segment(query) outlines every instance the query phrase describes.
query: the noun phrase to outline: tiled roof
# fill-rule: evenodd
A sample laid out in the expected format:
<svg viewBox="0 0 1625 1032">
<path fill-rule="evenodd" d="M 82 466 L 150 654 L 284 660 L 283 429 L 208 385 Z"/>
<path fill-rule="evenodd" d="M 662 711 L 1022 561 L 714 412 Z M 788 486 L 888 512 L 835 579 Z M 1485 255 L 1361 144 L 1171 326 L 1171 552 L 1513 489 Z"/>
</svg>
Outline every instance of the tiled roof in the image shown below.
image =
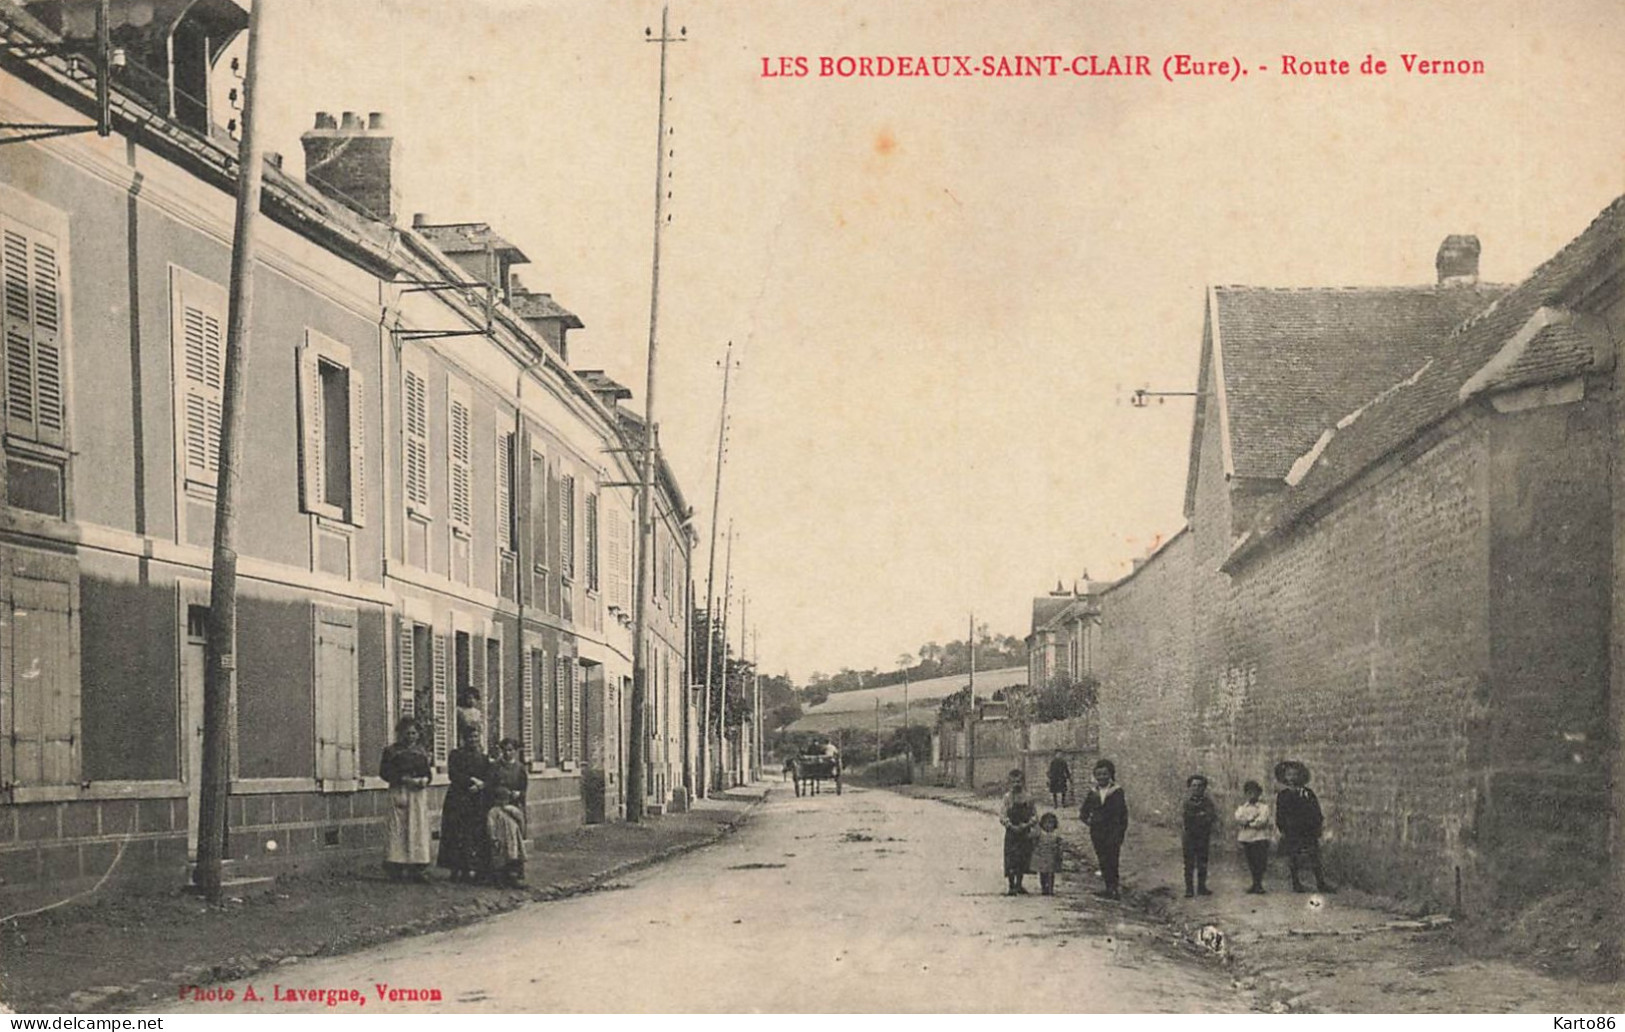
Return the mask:
<svg viewBox="0 0 1625 1032">
<path fill-rule="evenodd" d="M 1032 630 L 1036 631 L 1049 627 L 1074 599 L 1070 595 L 1033 598 Z"/>
<path fill-rule="evenodd" d="M 580 329 L 585 326 L 577 316 L 557 303 L 550 294 L 517 290 L 511 292 L 509 306 L 522 318 L 556 318 L 562 320 L 565 326 L 572 329 Z"/>
<path fill-rule="evenodd" d="M 448 255 L 482 251 L 489 245 L 496 252 L 516 263 L 526 264 L 530 261 L 517 246 L 505 240 L 486 223 L 423 224 L 416 222 L 412 228 L 425 237 L 438 249 Z"/>
<path fill-rule="evenodd" d="M 1450 330 L 1506 292 L 1501 286 L 1455 285 L 1450 286 L 1288 289 L 1224 286 L 1213 289 L 1235 474 L 1239 477 L 1282 479 L 1294 462 L 1336 421 L 1410 373 L 1433 355 Z"/>
<path fill-rule="evenodd" d="M 1598 357 L 1586 326 L 1565 308 L 1571 291 L 1601 260 L 1625 261 L 1625 196 L 1615 200 L 1585 230 L 1512 291 L 1442 340 L 1432 363 L 1418 363 L 1411 376 L 1343 419 L 1298 481 L 1278 502 L 1267 524 L 1276 528 L 1293 520 L 1355 476 L 1479 394 L 1573 377 L 1591 368 Z"/>
<path fill-rule="evenodd" d="M 610 377 L 602 370 L 576 370 L 575 375 L 588 385 L 594 392 L 613 393 L 617 399 L 630 399 L 633 395 L 631 390 Z"/>
</svg>

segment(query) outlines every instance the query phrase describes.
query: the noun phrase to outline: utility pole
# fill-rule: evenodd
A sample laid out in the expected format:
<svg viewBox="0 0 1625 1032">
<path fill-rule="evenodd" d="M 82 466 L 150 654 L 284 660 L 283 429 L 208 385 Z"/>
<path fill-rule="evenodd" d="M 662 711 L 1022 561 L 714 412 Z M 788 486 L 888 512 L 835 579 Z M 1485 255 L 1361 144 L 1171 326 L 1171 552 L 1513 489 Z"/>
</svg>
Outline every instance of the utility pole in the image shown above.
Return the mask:
<svg viewBox="0 0 1625 1032">
<path fill-rule="evenodd" d="M 250 6 L 238 174 L 222 404 L 209 616 L 205 649 L 204 722 L 196 883 L 211 903 L 220 902 L 227 826 L 230 765 L 230 707 L 236 668 L 236 507 L 241 456 L 241 410 L 244 400 L 244 354 L 251 326 L 255 248 L 254 226 L 260 203 L 263 158 L 256 131 L 258 55 L 264 2 Z"/>
<path fill-rule="evenodd" d="M 906 662 L 902 665 L 903 685 L 904 717 L 905 717 L 904 730 L 905 754 L 907 762 L 907 783 L 913 784 L 913 763 L 911 727 L 909 704 L 909 691 L 908 666 Z"/>
<path fill-rule="evenodd" d="M 727 417 L 729 383 L 732 365 L 732 342 L 729 340 L 725 357 L 722 402 L 717 444 L 707 581 L 705 672 L 705 691 L 703 703 L 702 730 L 700 743 L 701 773 L 698 795 L 705 798 L 710 775 L 709 756 L 713 650 L 714 606 L 714 579 L 720 492 L 728 424 Z"/>
<path fill-rule="evenodd" d="M 875 720 L 876 742 L 876 761 L 880 760 L 881 742 L 881 701 L 878 692 L 875 698 Z"/>
<path fill-rule="evenodd" d="M 761 677 L 759 663 L 759 627 L 753 631 L 753 667 L 754 687 L 753 700 L 754 726 L 756 730 L 754 738 L 755 742 L 756 772 L 758 780 L 764 778 L 765 752 L 763 738 L 765 730 L 765 723 L 761 709 Z"/>
<path fill-rule="evenodd" d="M 723 604 L 723 615 L 721 627 L 722 648 L 722 682 L 720 699 L 719 734 L 719 778 L 724 788 L 728 787 L 727 701 L 728 692 L 728 616 L 731 597 L 731 558 L 734 532 L 732 519 L 730 518 L 727 535 Z"/>
<path fill-rule="evenodd" d="M 967 718 L 967 779 L 972 790 L 976 787 L 975 772 L 975 757 L 976 699 L 975 676 L 975 621 L 973 611 L 969 618 L 969 632 L 967 640 L 967 650 L 969 658 L 969 675 L 970 703 Z"/>
<path fill-rule="evenodd" d="M 638 503 L 638 534 L 635 614 L 632 643 L 633 677 L 627 769 L 628 793 L 626 819 L 633 824 L 641 821 L 644 814 L 645 752 L 647 748 L 644 710 L 648 699 L 647 613 L 653 556 L 652 495 L 656 456 L 655 400 L 661 246 L 663 227 L 668 220 L 663 204 L 669 193 L 664 159 L 671 154 L 666 123 L 668 43 L 683 41 L 669 37 L 669 5 L 662 12 L 662 28 L 657 41 L 646 28 L 646 41 L 660 43 L 660 65 L 651 290 L 644 404 L 644 420 Z"/>
<path fill-rule="evenodd" d="M 741 640 L 740 661 L 745 662 L 747 655 L 747 644 L 746 637 L 748 630 L 746 607 L 749 593 L 742 591 L 741 596 L 741 607 L 740 618 Z M 739 763 L 735 773 L 736 780 L 742 783 L 748 771 L 749 762 L 744 749 L 744 723 L 741 719 L 740 730 L 739 753 Z"/>
</svg>

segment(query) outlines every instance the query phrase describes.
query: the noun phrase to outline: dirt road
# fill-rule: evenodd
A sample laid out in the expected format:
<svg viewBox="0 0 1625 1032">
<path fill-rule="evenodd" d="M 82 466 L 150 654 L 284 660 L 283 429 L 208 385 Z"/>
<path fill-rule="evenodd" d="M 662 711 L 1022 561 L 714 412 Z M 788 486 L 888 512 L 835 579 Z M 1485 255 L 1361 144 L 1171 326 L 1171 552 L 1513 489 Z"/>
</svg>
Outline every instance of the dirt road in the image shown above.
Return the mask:
<svg viewBox="0 0 1625 1032">
<path fill-rule="evenodd" d="M 807 1012 L 812 1011 L 1234 1011 L 1248 1007 L 1221 970 L 1173 947 L 1166 932 L 1088 894 L 1082 878 L 1064 875 L 1057 897 L 1031 896 L 1007 898 L 999 869 L 1001 828 L 987 816 L 886 792 L 854 790 L 799 799 L 777 787 L 741 832 L 715 846 L 628 877 L 605 892 L 527 908 L 463 929 L 411 939 L 347 957 L 290 964 L 171 1009 L 226 1012 L 563 1011 Z M 422 996 L 388 1000 L 389 990 Z"/>
</svg>

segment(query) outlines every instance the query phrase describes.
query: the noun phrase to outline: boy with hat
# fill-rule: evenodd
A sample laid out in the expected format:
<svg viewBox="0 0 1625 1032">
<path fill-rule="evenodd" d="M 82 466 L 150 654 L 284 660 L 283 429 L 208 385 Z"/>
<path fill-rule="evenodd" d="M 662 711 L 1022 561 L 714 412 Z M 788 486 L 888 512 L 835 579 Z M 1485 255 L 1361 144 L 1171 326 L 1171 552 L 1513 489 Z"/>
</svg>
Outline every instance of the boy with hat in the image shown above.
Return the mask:
<svg viewBox="0 0 1625 1032">
<path fill-rule="evenodd" d="M 1301 761 L 1287 760 L 1277 764 L 1274 772 L 1277 780 L 1285 786 L 1278 794 L 1276 802 L 1276 823 L 1282 834 L 1281 850 L 1288 856 L 1292 890 L 1296 892 L 1307 892 L 1300 877 L 1301 867 L 1307 863 L 1313 873 L 1318 891 L 1327 894 L 1337 891 L 1325 881 L 1318 845 L 1323 829 L 1323 815 L 1315 793 L 1307 787 L 1310 777 L 1310 770 Z"/>
</svg>

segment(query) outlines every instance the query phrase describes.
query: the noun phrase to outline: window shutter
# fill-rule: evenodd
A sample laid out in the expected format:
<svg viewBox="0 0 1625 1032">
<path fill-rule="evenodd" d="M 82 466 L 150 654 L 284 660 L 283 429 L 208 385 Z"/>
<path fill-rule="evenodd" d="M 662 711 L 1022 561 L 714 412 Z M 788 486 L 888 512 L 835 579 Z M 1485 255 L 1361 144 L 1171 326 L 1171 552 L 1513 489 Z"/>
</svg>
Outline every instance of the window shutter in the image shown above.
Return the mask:
<svg viewBox="0 0 1625 1032">
<path fill-rule="evenodd" d="M 40 443 L 61 447 L 65 444 L 65 405 L 59 262 L 57 238 L 9 220 L 3 222 L 3 247 L 0 258 L 3 264 L 6 432 Z"/>
<path fill-rule="evenodd" d="M 582 686 L 583 672 L 578 662 L 571 662 L 570 668 L 571 754 L 578 761 L 583 758 L 583 739 Z"/>
<path fill-rule="evenodd" d="M 608 585 L 608 601 L 611 606 L 622 607 L 619 586 L 619 580 L 622 546 L 620 530 L 621 522 L 612 512 L 608 527 L 607 553 Z"/>
<path fill-rule="evenodd" d="M 343 629 L 342 655 L 345 661 L 348 680 L 337 700 L 339 741 L 337 777 L 342 781 L 357 782 L 361 776 L 359 756 L 359 678 L 357 636 L 356 628 L 352 625 Z"/>
<path fill-rule="evenodd" d="M 589 591 L 596 592 L 600 589 L 598 505 L 598 494 L 588 494 L 585 500 L 585 542 L 586 586 Z"/>
<path fill-rule="evenodd" d="M 299 349 L 298 376 L 300 398 L 301 435 L 300 439 L 302 506 L 306 511 L 313 511 L 324 502 L 324 482 L 323 389 L 317 350 L 307 342 Z"/>
<path fill-rule="evenodd" d="M 507 432 L 497 434 L 495 481 L 497 486 L 496 495 L 496 518 L 498 545 L 500 551 L 512 551 L 514 547 L 512 513 L 512 479 L 513 433 Z"/>
<path fill-rule="evenodd" d="M 351 790 L 358 775 L 357 750 L 357 706 L 358 678 L 355 619 L 354 612 L 313 605 L 316 646 L 317 776 L 323 783 L 324 790 Z"/>
<path fill-rule="evenodd" d="M 185 478 L 189 482 L 210 485 L 217 484 L 223 392 L 224 353 L 223 316 L 219 301 L 208 288 L 200 288 L 178 291 L 179 320 L 176 330 L 180 339 L 174 342 L 177 360 L 177 382 L 180 392 L 182 446 Z M 301 367 L 301 397 L 305 391 L 303 371 Z"/>
<path fill-rule="evenodd" d="M 546 765 L 555 766 L 559 765 L 558 731 L 557 656 L 551 664 L 543 663 L 542 674 L 544 682 L 542 689 L 542 724 L 540 729 L 542 737 L 542 745 Z"/>
<path fill-rule="evenodd" d="M 574 741 L 570 736 L 570 659 L 562 654 L 552 666 L 552 685 L 554 692 L 552 703 L 554 734 L 554 748 L 560 763 L 575 758 L 569 748 Z"/>
<path fill-rule="evenodd" d="M 404 428 L 405 432 L 404 477 L 406 500 L 409 510 L 425 515 L 429 513 L 427 405 L 427 390 L 425 378 L 415 370 L 406 369 L 403 378 Z"/>
<path fill-rule="evenodd" d="M 534 674 L 537 653 L 532 650 L 521 657 L 521 695 L 520 699 L 521 713 L 521 743 L 527 761 L 536 759 L 536 714 Z"/>
<path fill-rule="evenodd" d="M 71 668 L 71 588 L 65 583 L 18 577 L 13 582 L 13 598 L 7 614 L 9 630 L 3 671 L 10 721 L 4 730 L 9 748 L 7 779 L 20 786 L 73 784 L 78 781 L 79 700 L 77 671 Z"/>
<path fill-rule="evenodd" d="M 469 404 L 461 396 L 454 394 L 449 402 L 448 445 L 450 494 L 449 513 L 452 527 L 466 536 L 470 535 L 472 514 L 471 497 L 471 421 Z"/>
<path fill-rule="evenodd" d="M 448 729 L 449 707 L 447 695 L 447 660 L 444 636 L 435 632 L 432 636 L 432 664 L 434 717 L 433 747 L 436 764 L 444 767 L 450 750 Z"/>
<path fill-rule="evenodd" d="M 622 591 L 623 607 L 630 611 L 633 604 L 633 594 L 636 589 L 635 578 L 635 568 L 640 549 L 635 524 L 629 516 L 622 524 L 624 547 L 622 553 Z"/>
<path fill-rule="evenodd" d="M 397 718 L 413 716 L 415 712 L 415 683 L 414 626 L 413 621 L 402 619 L 400 623 L 398 644 L 397 675 L 398 694 L 397 699 Z"/>
<path fill-rule="evenodd" d="M 365 473 L 365 393 L 363 385 L 363 378 L 358 370 L 351 368 L 348 373 L 350 436 L 349 446 L 350 466 L 350 509 L 347 520 L 356 527 L 365 526 L 367 489 Z"/>
<path fill-rule="evenodd" d="M 575 481 L 573 475 L 561 472 L 559 495 L 560 512 L 559 519 L 559 534 L 560 568 L 561 576 L 568 579 L 573 577 L 575 572 L 574 565 L 575 552 L 574 489 Z"/>
<path fill-rule="evenodd" d="M 531 504 L 527 515 L 530 521 L 531 566 L 539 573 L 548 569 L 547 537 L 546 532 L 548 521 L 547 496 L 547 468 L 545 456 L 540 451 L 532 451 L 530 469 L 531 489 Z M 545 606 L 545 596 L 541 595 L 542 588 L 538 585 L 536 602 L 539 608 Z"/>
</svg>

